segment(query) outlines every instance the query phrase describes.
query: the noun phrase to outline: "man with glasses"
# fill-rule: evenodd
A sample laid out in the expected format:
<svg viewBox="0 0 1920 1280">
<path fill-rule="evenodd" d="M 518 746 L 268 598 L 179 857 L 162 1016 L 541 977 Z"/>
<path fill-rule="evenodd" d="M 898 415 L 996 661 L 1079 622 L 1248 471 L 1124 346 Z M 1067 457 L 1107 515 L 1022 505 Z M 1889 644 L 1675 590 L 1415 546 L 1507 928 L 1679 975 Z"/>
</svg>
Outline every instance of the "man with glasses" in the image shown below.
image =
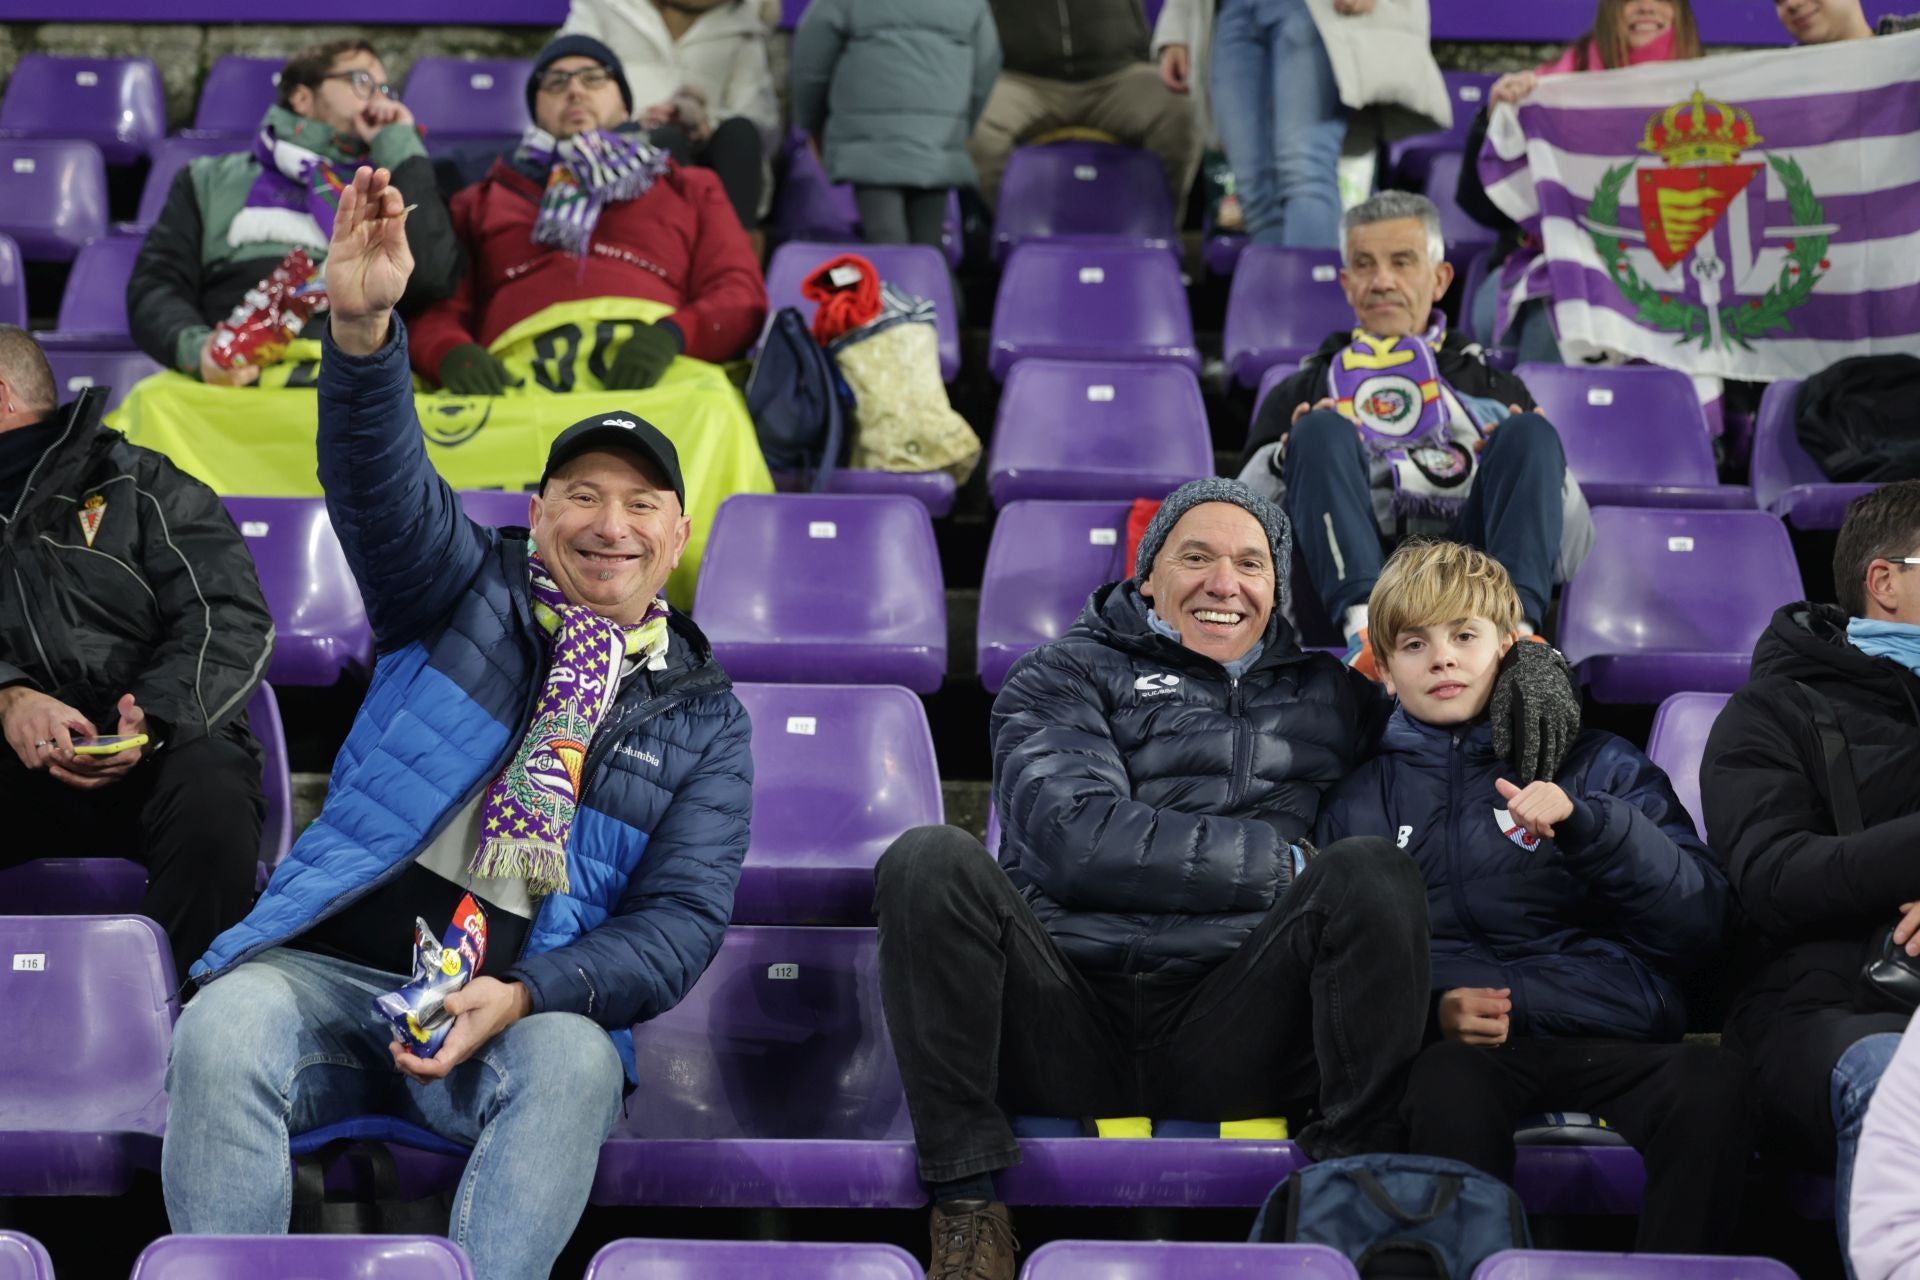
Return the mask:
<svg viewBox="0 0 1920 1280">
<path fill-rule="evenodd" d="M 1879 996 L 1862 963 L 1889 946 L 1904 965 L 1920 952 L 1920 694 L 1920 479 L 1887 484 L 1849 506 L 1832 562 L 1839 605 L 1799 602 L 1782 606 L 1755 647 L 1751 682 L 1732 697 L 1708 739 L 1700 776 L 1708 840 L 1725 863 L 1750 935 L 1739 969 L 1748 979 L 1727 1020 L 1726 1041 L 1750 1062 L 1763 1134 L 1787 1157 L 1837 1174 L 1836 1224 L 1845 1254 L 1854 1155 L 1865 1111 L 1913 1010 Z"/>
<path fill-rule="evenodd" d="M 209 356 L 213 329 L 296 247 L 317 264 L 324 260 L 340 192 L 361 163 L 386 168 L 412 210 L 406 230 L 417 264 L 403 304 L 403 314 L 450 295 L 465 268 L 465 252 L 455 237 L 419 130 L 370 43 L 340 39 L 296 52 L 279 73 L 277 103 L 266 113 L 250 150 L 195 160 L 175 176 L 162 212 L 146 238 L 127 288 L 128 319 L 137 346 L 163 365 L 220 385 L 247 385 L 261 377 L 257 364 L 225 369 Z"/>
</svg>

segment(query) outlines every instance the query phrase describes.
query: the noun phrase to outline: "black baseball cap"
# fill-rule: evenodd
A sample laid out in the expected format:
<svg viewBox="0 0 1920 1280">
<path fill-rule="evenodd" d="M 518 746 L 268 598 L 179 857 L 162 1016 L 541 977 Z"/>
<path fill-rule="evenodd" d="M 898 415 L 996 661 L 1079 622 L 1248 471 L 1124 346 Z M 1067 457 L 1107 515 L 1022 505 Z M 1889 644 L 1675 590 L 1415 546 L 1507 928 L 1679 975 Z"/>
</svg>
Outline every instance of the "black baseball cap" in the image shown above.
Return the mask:
<svg viewBox="0 0 1920 1280">
<path fill-rule="evenodd" d="M 565 429 L 552 442 L 540 480 L 541 490 L 554 471 L 576 456 L 595 449 L 624 449 L 641 455 L 661 473 L 679 500 L 683 515 L 686 510 L 686 495 L 676 448 L 668 437 L 638 415 L 624 411 L 612 411 L 589 417 Z"/>
</svg>

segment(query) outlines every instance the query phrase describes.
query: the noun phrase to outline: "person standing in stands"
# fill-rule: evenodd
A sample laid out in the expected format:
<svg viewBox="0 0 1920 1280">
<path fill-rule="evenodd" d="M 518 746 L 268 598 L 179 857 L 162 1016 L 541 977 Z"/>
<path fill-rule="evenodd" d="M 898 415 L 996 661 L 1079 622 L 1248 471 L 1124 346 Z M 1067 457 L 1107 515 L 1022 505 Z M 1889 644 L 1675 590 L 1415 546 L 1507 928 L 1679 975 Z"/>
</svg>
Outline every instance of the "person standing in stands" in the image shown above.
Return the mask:
<svg viewBox="0 0 1920 1280">
<path fill-rule="evenodd" d="M 1843 1257 L 1849 1240 L 1849 1191 L 1862 1119 L 1913 1010 L 1879 995 L 1863 974 L 1864 963 L 1888 945 L 1920 956 L 1920 677 L 1920 481 L 1900 481 L 1852 502 L 1838 537 L 1832 567 L 1839 605 L 1801 601 L 1781 607 L 1754 649 L 1751 681 L 1731 698 L 1707 740 L 1700 777 L 1706 825 L 1744 914 L 1752 977 L 1729 1013 L 1725 1037 L 1750 1063 L 1763 1137 L 1775 1150 L 1837 1176 L 1836 1223 Z"/>
<path fill-rule="evenodd" d="M 560 36 L 583 35 L 604 43 L 625 73 L 640 126 L 648 131 L 648 140 L 682 163 L 710 169 L 720 180 L 743 228 L 756 229 L 768 178 L 767 159 L 780 140 L 780 111 L 767 53 L 767 35 L 758 0 L 572 0 Z"/>
<path fill-rule="evenodd" d="M 525 89 L 533 124 L 517 150 L 496 160 L 484 180 L 459 193 L 452 202 L 453 231 L 470 255 L 471 266 L 453 295 L 414 320 L 410 355 L 417 372 L 464 396 L 501 393 L 510 375 L 488 347 L 555 305 L 603 297 L 630 300 L 630 317 L 600 327 L 618 336 L 594 351 L 590 362 L 606 390 L 641 390 L 655 385 L 678 354 L 718 363 L 741 356 L 759 333 L 767 308 L 764 283 L 752 248 L 714 173 L 682 166 L 648 143 L 632 115 L 634 99 L 616 57 L 600 41 L 578 34 L 557 37 L 536 58 Z M 566 346 L 577 347 L 583 334 L 574 327 Z"/>
<path fill-rule="evenodd" d="M 331 518 L 364 599 L 382 658 L 332 774 L 326 802 L 246 919 L 219 937 L 190 970 L 202 987 L 174 1031 L 161 1176 L 172 1229 L 185 1233 L 284 1234 L 292 1198 L 288 1136 L 365 1113 L 396 1115 L 473 1149 L 454 1200 L 450 1232 L 483 1280 L 546 1278 L 585 1207 L 601 1147 L 635 1071 L 630 1027 L 677 1005 L 720 947 L 748 839 L 752 780 L 749 720 L 701 632 L 658 594 L 690 538 L 678 455 L 667 437 L 634 413 L 597 413 L 556 436 L 524 531 L 476 525 L 430 463 L 415 410 L 404 325 L 393 315 L 411 270 L 402 197 L 384 172 L 361 169 L 342 198 L 331 251 L 331 307 L 319 380 L 319 468 Z M 486 911 L 477 975 L 444 999 L 453 1026 L 433 1056 L 418 1056 L 373 1015 L 374 1000 L 408 982 L 417 918 L 442 929 L 466 894 Z"/>
<path fill-rule="evenodd" d="M 1920 29 L 1920 14 L 1904 16 L 1890 15 L 1883 17 L 1877 25 L 1869 23 L 1864 14 L 1861 0 L 1774 0 L 1775 13 L 1782 25 L 1797 44 L 1808 45 L 1866 38 Z"/>
<path fill-rule="evenodd" d="M 215 494 L 164 458 L 99 423 L 107 393 L 93 388 L 61 407 L 45 354 L 23 329 L 0 324 L 0 702 L 0 805 L 7 815 L 0 867 L 42 857 L 122 857 L 147 867 L 147 890 L 139 910 L 165 928 L 179 977 L 216 935 L 242 917 L 252 900 L 264 810 L 260 750 L 248 727 L 247 707 L 270 658 L 275 633 L 250 553 Z M 108 755 L 81 754 L 75 743 L 101 735 L 144 735 L 145 742 Z"/>
<path fill-rule="evenodd" d="M 1000 46 L 987 0 L 954 0 L 934 6 L 920 0 L 812 0 L 800 22 L 793 39 L 794 122 L 823 148 L 825 168 L 832 181 L 853 183 L 865 241 L 878 244 L 916 243 L 940 248 L 950 188 L 976 186 L 977 177 L 965 143 L 981 114 L 1001 67 Z"/>
<path fill-rule="evenodd" d="M 257 364 L 225 369 L 208 357 L 213 330 L 293 249 L 303 249 L 316 264 L 323 262 L 340 193 L 357 164 L 387 167 L 408 202 L 416 206 L 407 226 L 418 264 L 402 306 L 408 314 L 451 295 L 466 269 L 466 254 L 453 232 L 417 123 L 393 87 L 372 45 L 362 40 L 341 40 L 308 47 L 291 57 L 279 72 L 277 104 L 267 112 L 250 151 L 195 159 L 175 177 L 160 216 L 146 236 L 127 286 L 128 321 L 135 345 L 160 364 L 218 385 L 249 385 L 261 376 Z"/>
</svg>

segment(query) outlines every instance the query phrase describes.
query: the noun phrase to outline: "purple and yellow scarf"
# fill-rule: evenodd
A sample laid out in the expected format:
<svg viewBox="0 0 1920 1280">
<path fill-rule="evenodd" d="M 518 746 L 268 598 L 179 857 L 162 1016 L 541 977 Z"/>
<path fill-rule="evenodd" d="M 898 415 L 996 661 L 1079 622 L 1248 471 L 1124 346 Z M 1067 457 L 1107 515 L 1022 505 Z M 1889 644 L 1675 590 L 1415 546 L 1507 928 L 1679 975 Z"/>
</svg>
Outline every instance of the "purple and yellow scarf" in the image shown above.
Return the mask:
<svg viewBox="0 0 1920 1280">
<path fill-rule="evenodd" d="M 1473 453 L 1454 436 L 1454 414 L 1464 412 L 1439 375 L 1435 353 L 1445 337 L 1444 320 L 1437 320 L 1425 335 L 1381 338 L 1356 328 L 1351 345 L 1334 354 L 1329 366 L 1329 393 L 1341 413 L 1356 424 L 1373 460 L 1385 466 L 1392 478 L 1392 509 L 1398 516 L 1449 519 L 1456 515 L 1468 495 L 1474 467 Z"/>
</svg>

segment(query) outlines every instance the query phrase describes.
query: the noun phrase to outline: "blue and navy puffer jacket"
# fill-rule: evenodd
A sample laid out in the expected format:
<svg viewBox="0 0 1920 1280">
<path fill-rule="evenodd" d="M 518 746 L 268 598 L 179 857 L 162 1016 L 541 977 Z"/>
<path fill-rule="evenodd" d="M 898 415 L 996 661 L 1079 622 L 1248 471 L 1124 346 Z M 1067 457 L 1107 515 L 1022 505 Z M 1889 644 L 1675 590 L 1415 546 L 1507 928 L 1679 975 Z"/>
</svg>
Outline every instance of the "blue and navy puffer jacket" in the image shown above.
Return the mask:
<svg viewBox="0 0 1920 1280">
<path fill-rule="evenodd" d="M 398 872 L 497 775 L 524 734 L 547 669 L 547 636 L 531 617 L 526 540 L 473 524 L 428 461 L 413 404 L 404 331 L 396 318 L 389 344 L 370 357 L 352 358 L 327 341 L 319 385 L 319 472 L 331 517 L 366 602 L 380 655 L 370 688 L 335 764 L 324 809 L 295 845 L 246 919 L 219 936 L 191 972 L 202 984 L 329 917 Z M 503 976 L 527 986 L 534 1010 L 579 1012 L 609 1029 L 632 1077 L 631 1026 L 673 1007 L 704 971 L 723 938 L 748 837 L 752 782 L 749 718 L 696 626 L 675 613 L 667 669 L 630 675 L 591 743 L 567 855 L 571 887 L 542 901 L 520 958 Z"/>
<path fill-rule="evenodd" d="M 1389 705 L 1376 686 L 1326 654 L 1302 652 L 1276 609 L 1261 656 L 1237 681 L 1218 663 L 1152 631 L 1136 584 L 1126 581 L 1099 588 L 1063 638 L 1025 654 L 1014 666 L 993 708 L 994 796 L 1004 824 L 999 859 L 1060 949 L 1086 973 L 1195 975 L 1204 974 L 1237 948 L 1292 882 L 1291 843 L 1311 831 L 1324 792 L 1370 750 Z"/>
<path fill-rule="evenodd" d="M 1493 754 L 1488 725 L 1434 727 L 1396 710 L 1377 754 L 1331 793 L 1316 831 L 1323 843 L 1355 835 L 1390 838 L 1416 859 L 1428 888 L 1434 991 L 1465 987 L 1511 988 L 1511 1035 L 1660 1041 L 1676 1040 L 1686 1028 L 1686 1009 L 1676 980 L 1709 964 L 1721 944 L 1729 898 L 1724 878 L 1662 771 L 1626 740 L 1592 729 L 1579 734 L 1555 781 L 1576 804 L 1576 816 L 1556 825 L 1556 838 L 1536 842 L 1515 828 L 1495 787 L 1496 778 L 1513 780 L 1511 768 Z"/>
</svg>

